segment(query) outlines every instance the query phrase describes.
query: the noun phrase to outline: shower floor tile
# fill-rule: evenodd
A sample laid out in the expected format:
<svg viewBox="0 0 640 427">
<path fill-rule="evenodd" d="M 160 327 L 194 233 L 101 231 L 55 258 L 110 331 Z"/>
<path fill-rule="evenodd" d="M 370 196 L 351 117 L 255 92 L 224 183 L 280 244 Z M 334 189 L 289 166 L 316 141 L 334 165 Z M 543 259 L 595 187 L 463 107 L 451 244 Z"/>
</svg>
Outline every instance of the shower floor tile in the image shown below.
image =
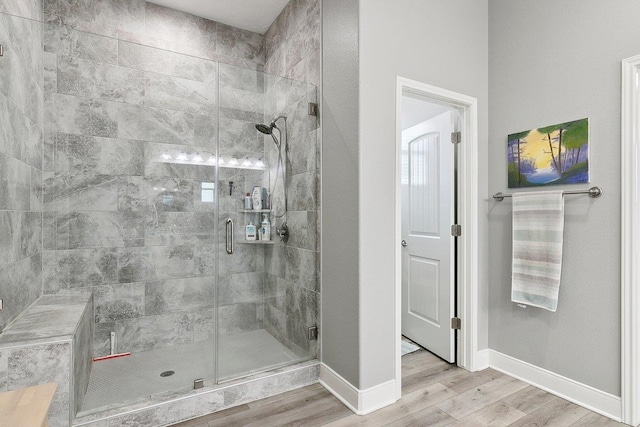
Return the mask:
<svg viewBox="0 0 640 427">
<path fill-rule="evenodd" d="M 218 379 L 225 380 L 245 376 L 267 368 L 271 368 L 301 359 L 296 354 L 289 350 L 265 330 L 257 330 L 238 334 L 220 337 L 219 342 L 220 350 L 218 354 Z"/>
<path fill-rule="evenodd" d="M 89 385 L 83 401 L 81 413 L 85 414 L 93 412 L 100 408 L 113 407 L 149 399 L 153 395 L 170 391 L 191 390 L 195 379 L 204 378 L 206 387 L 212 385 L 214 374 L 214 340 L 207 340 L 189 344 L 145 351 L 120 358 L 93 362 Z M 234 378 L 295 361 L 299 358 L 264 330 L 257 330 L 219 338 L 219 373 L 218 377 L 222 380 Z M 172 375 L 162 377 L 160 374 L 167 371 L 175 371 Z"/>
<path fill-rule="evenodd" d="M 134 353 L 130 356 L 93 362 L 88 388 L 82 404 L 82 412 L 90 411 L 97 408 L 123 403 L 136 402 L 149 397 L 154 394 L 192 386 L 195 379 L 202 378 L 213 379 L 214 369 L 214 340 L 207 340 L 194 343 Z M 174 371 L 174 375 L 162 377 L 159 375 L 166 371 Z"/>
</svg>

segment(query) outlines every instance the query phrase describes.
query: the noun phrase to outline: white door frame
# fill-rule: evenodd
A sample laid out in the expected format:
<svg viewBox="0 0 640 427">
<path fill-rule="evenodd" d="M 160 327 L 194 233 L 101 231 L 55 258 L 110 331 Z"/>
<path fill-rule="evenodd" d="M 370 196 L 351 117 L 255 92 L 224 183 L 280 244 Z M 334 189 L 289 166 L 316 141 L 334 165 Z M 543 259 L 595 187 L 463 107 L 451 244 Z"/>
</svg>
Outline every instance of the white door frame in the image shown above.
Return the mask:
<svg viewBox="0 0 640 427">
<path fill-rule="evenodd" d="M 622 331 L 621 354 L 621 413 L 622 422 L 635 426 L 640 423 L 640 288 L 640 224 L 640 203 L 638 195 L 640 188 L 638 181 L 640 174 L 640 168 L 638 164 L 638 153 L 640 142 L 640 55 L 622 60 L 622 124 L 621 135 L 622 139 L 621 156 L 622 163 L 621 186 L 621 239 L 622 245 L 621 274 L 621 323 Z"/>
<path fill-rule="evenodd" d="M 402 97 L 404 88 L 424 93 L 427 98 L 462 109 L 462 141 L 459 148 L 457 169 L 458 173 L 458 221 L 462 227 L 462 236 L 458 238 L 457 268 L 458 288 L 457 311 L 462 323 L 458 336 L 457 365 L 471 371 L 483 368 L 478 352 L 478 247 L 478 209 L 479 205 L 478 192 L 478 149 L 477 99 L 461 94 L 398 76 L 396 82 L 396 136 L 395 229 L 395 305 L 396 383 L 397 398 L 401 398 L 401 305 L 402 275 L 401 252 L 401 221 L 402 125 Z"/>
</svg>

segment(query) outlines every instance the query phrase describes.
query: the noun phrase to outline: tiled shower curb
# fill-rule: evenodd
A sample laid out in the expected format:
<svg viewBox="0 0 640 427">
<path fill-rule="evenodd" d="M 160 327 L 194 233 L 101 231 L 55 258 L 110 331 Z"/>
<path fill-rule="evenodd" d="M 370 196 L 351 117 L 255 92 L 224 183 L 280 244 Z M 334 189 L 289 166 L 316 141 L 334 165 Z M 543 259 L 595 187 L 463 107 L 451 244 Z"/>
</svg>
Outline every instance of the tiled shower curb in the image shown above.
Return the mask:
<svg viewBox="0 0 640 427">
<path fill-rule="evenodd" d="M 227 383 L 193 391 L 188 395 L 164 401 L 148 402 L 127 407 L 109 410 L 76 418 L 73 427 L 115 427 L 126 426 L 130 427 L 153 426 L 161 427 L 198 417 L 309 385 L 318 382 L 320 365 L 316 359 L 307 362 Z"/>
</svg>

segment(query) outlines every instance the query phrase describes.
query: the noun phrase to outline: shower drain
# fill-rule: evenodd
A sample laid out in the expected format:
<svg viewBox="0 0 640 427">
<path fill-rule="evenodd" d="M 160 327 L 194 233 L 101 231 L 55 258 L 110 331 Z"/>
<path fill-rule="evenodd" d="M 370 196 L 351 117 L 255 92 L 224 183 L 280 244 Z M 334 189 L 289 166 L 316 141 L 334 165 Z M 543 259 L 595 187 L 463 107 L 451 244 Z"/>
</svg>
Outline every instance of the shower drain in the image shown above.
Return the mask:
<svg viewBox="0 0 640 427">
<path fill-rule="evenodd" d="M 167 371 L 165 371 L 160 374 L 161 377 L 166 377 L 171 376 L 175 374 L 175 371 L 169 370 Z"/>
</svg>

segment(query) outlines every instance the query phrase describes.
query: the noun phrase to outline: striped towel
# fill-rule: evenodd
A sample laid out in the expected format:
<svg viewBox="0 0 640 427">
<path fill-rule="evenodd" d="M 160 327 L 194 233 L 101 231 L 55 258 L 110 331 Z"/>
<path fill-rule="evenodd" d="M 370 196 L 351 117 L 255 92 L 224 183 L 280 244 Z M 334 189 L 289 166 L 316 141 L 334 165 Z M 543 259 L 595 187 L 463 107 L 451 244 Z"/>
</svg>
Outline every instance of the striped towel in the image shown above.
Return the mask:
<svg viewBox="0 0 640 427">
<path fill-rule="evenodd" d="M 557 308 L 562 262 L 564 215 L 564 202 L 561 190 L 560 191 L 538 192 L 517 193 L 513 194 L 513 253 L 512 276 L 512 293 L 511 298 L 513 302 L 534 306 L 555 312 Z"/>
</svg>

